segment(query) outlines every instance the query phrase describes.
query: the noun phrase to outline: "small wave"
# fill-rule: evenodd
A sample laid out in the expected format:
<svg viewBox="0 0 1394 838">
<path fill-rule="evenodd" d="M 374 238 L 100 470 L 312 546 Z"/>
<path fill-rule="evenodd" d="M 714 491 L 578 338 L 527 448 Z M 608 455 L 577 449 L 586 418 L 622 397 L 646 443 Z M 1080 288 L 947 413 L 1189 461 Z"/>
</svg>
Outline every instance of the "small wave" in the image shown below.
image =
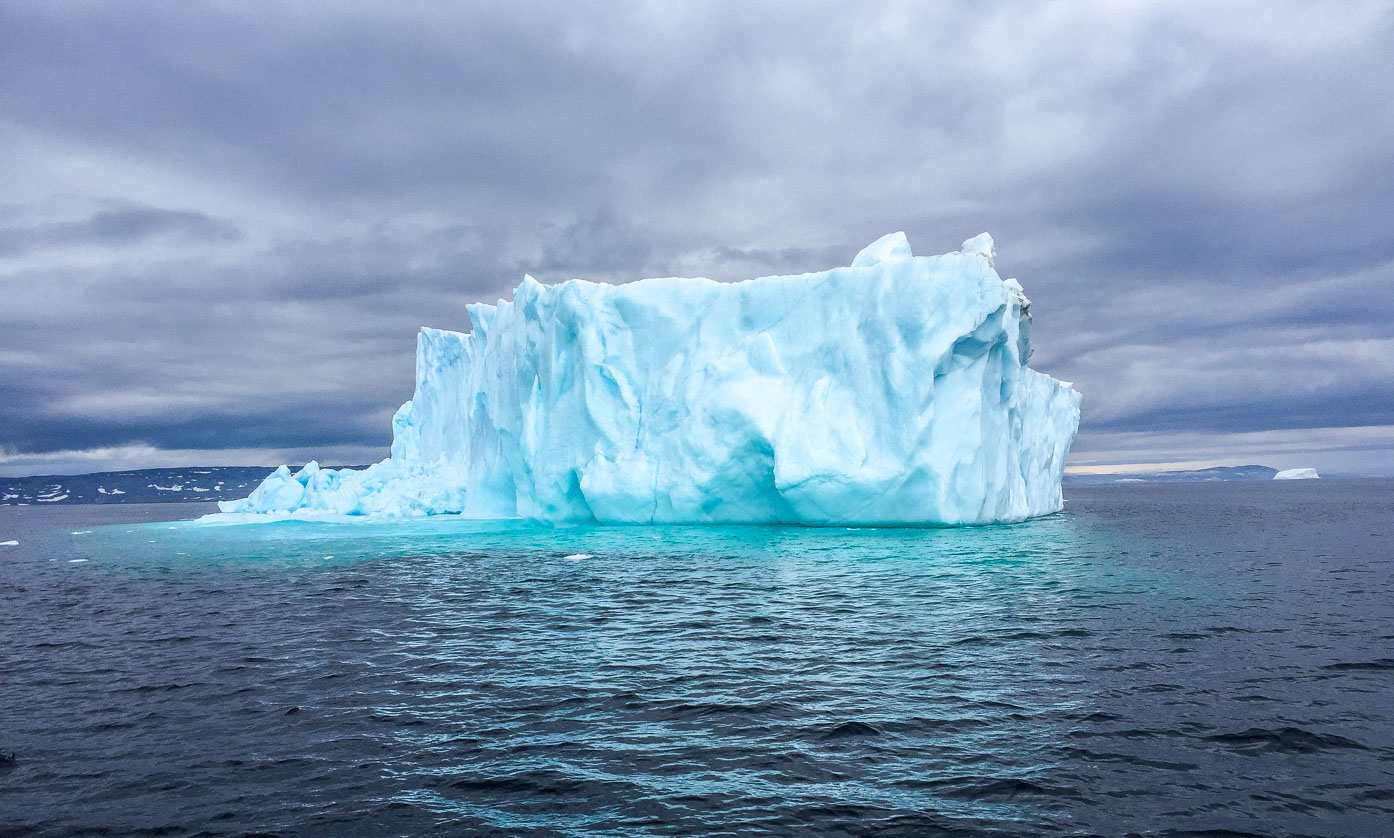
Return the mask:
<svg viewBox="0 0 1394 838">
<path fill-rule="evenodd" d="M 1130 754 L 1094 751 L 1086 748 L 1065 747 L 1060 750 L 1068 757 L 1093 762 L 1114 763 L 1153 769 L 1180 771 L 1200 770 L 1201 764 L 1187 762 L 1175 762 L 1145 758 Z"/>
<path fill-rule="evenodd" d="M 1316 753 L 1331 750 L 1345 749 L 1366 750 L 1365 745 L 1340 735 L 1317 733 L 1293 726 L 1286 726 L 1275 729 L 1253 727 L 1241 732 L 1221 734 L 1203 737 L 1204 741 L 1230 746 L 1242 752 L 1255 753 L 1281 752 L 1286 753 Z"/>
<path fill-rule="evenodd" d="M 1187 735 L 1178 729 L 1165 729 L 1127 728 L 1116 730 L 1094 731 L 1078 730 L 1067 732 L 1065 736 L 1072 739 L 1105 738 L 1115 738 L 1129 740 L 1145 740 L 1181 738 Z"/>
<path fill-rule="evenodd" d="M 879 736 L 883 731 L 870 724 L 854 720 L 841 723 L 823 734 L 820 738 L 824 740 L 832 740 L 857 737 Z"/>
<path fill-rule="evenodd" d="M 1118 714 L 1099 711 L 1094 711 L 1086 714 L 1082 713 L 1072 713 L 1066 714 L 1065 718 L 1072 720 L 1090 722 L 1096 723 L 1118 721 L 1122 720 L 1124 717 Z"/>
<path fill-rule="evenodd" d="M 1157 834 L 1166 838 L 1271 838 L 1272 833 L 1258 833 L 1220 828 L 1216 829 L 1184 830 L 1167 830 Z"/>
<path fill-rule="evenodd" d="M 1394 801 L 1394 788 L 1377 788 L 1361 792 L 1355 795 L 1355 798 L 1359 800 L 1384 801 Z"/>
<path fill-rule="evenodd" d="M 888 732 L 911 735 L 936 735 L 960 733 L 992 726 L 995 722 L 992 717 L 974 716 L 946 718 L 915 717 L 905 720 L 883 724 L 883 728 Z"/>
<path fill-rule="evenodd" d="M 1009 800 L 1023 796 L 1079 799 L 1083 796 L 1075 789 L 1063 786 L 1049 786 L 1024 778 L 975 775 L 966 775 L 941 779 L 905 782 L 898 785 L 930 790 L 946 798 L 970 802 L 990 800 Z"/>
<path fill-rule="evenodd" d="M 953 641 L 948 645 L 955 647 L 984 647 L 1001 645 L 1002 641 L 998 638 L 992 637 L 973 635 Z"/>
<path fill-rule="evenodd" d="M 1375 671 L 1394 670 L 1394 659 L 1388 658 L 1380 658 L 1371 661 L 1355 662 L 1342 662 L 1328 665 L 1322 668 L 1327 670 L 1338 671 Z"/>
<path fill-rule="evenodd" d="M 135 722 L 125 721 L 107 722 L 97 723 L 88 726 L 87 730 L 91 732 L 100 732 L 131 729 L 136 727 Z"/>
<path fill-rule="evenodd" d="M 191 683 L 168 683 L 164 684 L 144 684 L 122 689 L 116 690 L 119 693 L 136 693 L 140 694 L 149 693 L 171 692 L 181 690 L 194 685 Z"/>
<path fill-rule="evenodd" d="M 791 712 L 796 709 L 792 704 L 780 701 L 766 701 L 747 703 L 713 701 L 715 702 L 683 702 L 667 708 L 671 713 L 680 717 L 701 717 L 727 715 L 748 716 L 757 716 L 778 715 Z"/>
<path fill-rule="evenodd" d="M 590 784 L 561 772 L 549 770 L 533 770 L 505 776 L 477 776 L 458 779 L 445 784 L 452 790 L 486 794 L 510 794 L 582 797 Z"/>
</svg>

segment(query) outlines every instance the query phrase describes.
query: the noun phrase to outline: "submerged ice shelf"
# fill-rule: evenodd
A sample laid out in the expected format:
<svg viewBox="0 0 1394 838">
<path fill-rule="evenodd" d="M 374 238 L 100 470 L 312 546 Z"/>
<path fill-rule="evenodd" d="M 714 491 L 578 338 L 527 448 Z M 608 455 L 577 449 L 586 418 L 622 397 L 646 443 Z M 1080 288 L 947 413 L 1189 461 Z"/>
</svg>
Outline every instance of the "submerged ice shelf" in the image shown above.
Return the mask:
<svg viewBox="0 0 1394 838">
<path fill-rule="evenodd" d="M 1062 469 L 1078 424 L 1080 395 L 1069 385 L 1028 369 L 1030 304 L 1016 280 L 997 276 L 993 241 L 986 233 L 965 242 L 960 252 L 915 258 L 902 232 L 871 243 L 847 267 L 803 275 L 766 277 L 731 284 L 692 278 L 651 278 L 619 286 L 576 280 L 547 287 L 526 276 L 510 301 L 469 305 L 472 333 L 422 329 L 418 340 L 415 394 L 394 416 L 391 457 L 363 470 L 280 467 L 245 500 L 219 502 L 224 513 L 303 517 L 456 514 L 481 518 L 520 517 L 555 522 L 936 525 L 1016 521 L 1060 510 Z"/>
</svg>

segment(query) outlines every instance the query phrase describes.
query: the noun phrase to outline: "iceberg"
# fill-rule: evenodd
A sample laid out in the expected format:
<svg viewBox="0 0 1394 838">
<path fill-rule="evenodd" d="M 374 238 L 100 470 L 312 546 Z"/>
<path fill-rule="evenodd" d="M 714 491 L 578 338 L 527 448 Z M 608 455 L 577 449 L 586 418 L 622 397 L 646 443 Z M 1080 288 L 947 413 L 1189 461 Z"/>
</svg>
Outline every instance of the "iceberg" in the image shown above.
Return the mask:
<svg viewBox="0 0 1394 838">
<path fill-rule="evenodd" d="M 1078 425 L 1080 396 L 1070 385 L 1029 369 L 1031 306 L 1019 282 L 996 274 L 994 241 L 987 233 L 967 240 L 959 252 L 916 258 L 903 233 L 893 233 L 864 248 L 847 268 L 726 283 L 700 278 L 651 278 L 620 285 L 574 280 L 548 286 L 526 275 L 510 301 L 469 305 L 470 333 L 423 328 L 418 336 L 415 393 L 394 415 L 391 457 L 362 470 L 280 467 L 243 500 L 219 502 L 223 513 L 298 517 L 459 515 L 474 518 L 522 518 L 554 523 L 759 523 L 928 526 L 1016 522 L 1062 509 L 1061 474 Z"/>
<path fill-rule="evenodd" d="M 1280 480 L 1318 479 L 1319 475 L 1316 469 L 1308 467 L 1306 468 L 1297 468 L 1278 471 L 1275 475 L 1273 479 Z"/>
</svg>

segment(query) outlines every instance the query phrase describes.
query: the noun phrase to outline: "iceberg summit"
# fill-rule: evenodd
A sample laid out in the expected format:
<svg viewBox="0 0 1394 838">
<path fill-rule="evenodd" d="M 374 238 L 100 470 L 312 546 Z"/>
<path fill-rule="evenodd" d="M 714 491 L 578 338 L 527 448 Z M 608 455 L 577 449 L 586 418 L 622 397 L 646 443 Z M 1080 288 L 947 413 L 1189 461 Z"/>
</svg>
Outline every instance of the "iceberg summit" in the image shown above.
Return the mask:
<svg viewBox="0 0 1394 838">
<path fill-rule="evenodd" d="M 418 338 L 415 395 L 395 413 L 390 458 L 361 470 L 280 467 L 246 499 L 219 503 L 222 512 L 296 517 L 460 515 L 475 518 L 522 518 L 557 523 L 761 523 L 928 526 L 1012 522 L 1061 510 L 1061 474 L 1078 425 L 1080 395 L 1068 384 L 1028 369 L 1030 304 L 1017 281 L 996 274 L 994 243 L 986 233 L 966 241 L 959 253 L 914 257 L 902 232 L 871 243 L 845 268 L 727 283 L 698 278 L 652 278 L 619 285 L 573 280 L 547 287 L 526 276 L 511 301 L 467 306 L 473 329 L 466 333 L 423 328 Z"/>
</svg>

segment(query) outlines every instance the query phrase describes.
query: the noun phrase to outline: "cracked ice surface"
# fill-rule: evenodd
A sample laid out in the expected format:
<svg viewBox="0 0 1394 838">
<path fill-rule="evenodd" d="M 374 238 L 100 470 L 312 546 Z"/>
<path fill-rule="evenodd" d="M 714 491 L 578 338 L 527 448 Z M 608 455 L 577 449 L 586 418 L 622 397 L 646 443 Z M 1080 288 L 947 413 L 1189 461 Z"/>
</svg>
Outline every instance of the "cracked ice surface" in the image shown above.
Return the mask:
<svg viewBox="0 0 1394 838">
<path fill-rule="evenodd" d="M 1017 281 L 997 276 L 993 239 L 985 233 L 966 241 L 961 252 L 915 258 L 902 232 L 871 243 L 847 267 L 803 275 L 768 277 L 728 284 L 697 278 L 655 278 L 617 286 L 577 280 L 547 287 L 526 276 L 511 301 L 470 305 L 471 334 L 423 328 L 418 339 L 416 393 L 394 416 L 391 458 L 362 470 L 281 467 L 246 499 L 219 503 L 223 512 L 308 517 L 458 514 L 481 518 L 522 517 L 554 522 L 647 523 L 651 522 L 930 525 L 1015 521 L 1060 510 L 1062 469 L 1078 424 L 1080 395 L 1069 385 L 1028 369 L 1030 304 Z"/>
</svg>

